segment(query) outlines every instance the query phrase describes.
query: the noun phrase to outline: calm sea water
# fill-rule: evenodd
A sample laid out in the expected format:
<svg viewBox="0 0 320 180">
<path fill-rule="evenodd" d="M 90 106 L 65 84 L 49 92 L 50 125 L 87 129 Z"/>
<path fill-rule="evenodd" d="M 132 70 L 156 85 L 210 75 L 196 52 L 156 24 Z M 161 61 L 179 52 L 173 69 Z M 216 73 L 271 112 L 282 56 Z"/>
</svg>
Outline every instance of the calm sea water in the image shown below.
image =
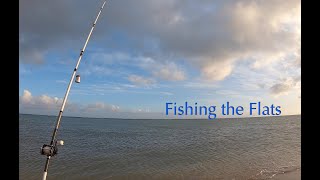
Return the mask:
<svg viewBox="0 0 320 180">
<path fill-rule="evenodd" d="M 99 179 L 219 179 L 280 179 L 285 174 L 295 173 L 296 175 L 288 179 L 300 179 L 301 157 L 301 116 L 284 116 L 280 117 L 249 118 L 233 119 L 199 120 L 139 120 L 63 117 L 57 138 L 64 140 L 65 145 L 59 147 L 59 154 L 51 159 L 48 174 L 48 180 L 66 179 L 70 180 Z M 53 129 L 55 125 L 56 117 L 33 115 L 19 115 L 19 167 L 20 179 L 26 180 L 33 179 L 37 180 L 42 178 L 46 157 L 40 154 L 40 147 L 50 142 Z"/>
</svg>

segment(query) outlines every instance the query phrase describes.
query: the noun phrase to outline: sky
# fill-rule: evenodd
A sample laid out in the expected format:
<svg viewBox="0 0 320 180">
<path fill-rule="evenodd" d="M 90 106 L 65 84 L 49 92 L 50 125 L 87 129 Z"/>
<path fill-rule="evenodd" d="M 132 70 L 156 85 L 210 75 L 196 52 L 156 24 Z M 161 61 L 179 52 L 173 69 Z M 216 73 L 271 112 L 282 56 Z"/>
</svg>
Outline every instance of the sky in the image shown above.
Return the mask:
<svg viewBox="0 0 320 180">
<path fill-rule="evenodd" d="M 81 75 L 81 83 L 73 83 L 63 115 L 74 116 L 116 118 L 199 118 L 199 116 L 166 116 L 166 103 L 175 103 L 179 106 L 187 102 L 192 105 L 196 104 L 208 107 L 214 105 L 218 107 L 227 102 L 234 106 L 243 106 L 245 110 L 244 116 L 248 115 L 249 103 L 254 102 L 261 102 L 262 106 L 281 106 L 281 115 L 301 114 L 301 2 L 297 0 L 284 1 L 272 0 L 265 1 L 257 0 L 204 0 L 200 1 L 182 0 L 109 0 L 106 4 L 96 25 L 76 73 Z M 99 0 L 57 0 L 53 1 L 37 0 L 19 1 L 19 113 L 57 115 L 81 50 L 103 1 Z"/>
</svg>

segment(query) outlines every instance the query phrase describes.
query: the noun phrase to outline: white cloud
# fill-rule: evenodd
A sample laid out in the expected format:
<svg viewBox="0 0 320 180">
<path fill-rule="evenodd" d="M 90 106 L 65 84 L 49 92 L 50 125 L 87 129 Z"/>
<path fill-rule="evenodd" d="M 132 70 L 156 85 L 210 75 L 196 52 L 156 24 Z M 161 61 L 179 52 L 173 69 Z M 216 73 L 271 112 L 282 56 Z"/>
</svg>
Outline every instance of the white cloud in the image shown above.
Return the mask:
<svg viewBox="0 0 320 180">
<path fill-rule="evenodd" d="M 221 86 L 217 85 L 219 84 L 209 82 L 207 81 L 200 81 L 200 80 L 195 82 L 191 81 L 187 82 L 182 85 L 182 86 L 186 88 L 197 89 L 215 89 Z"/>
<path fill-rule="evenodd" d="M 154 76 L 165 80 L 172 81 L 178 81 L 185 80 L 186 78 L 186 76 L 183 70 L 176 65 L 175 63 L 171 62 L 166 62 L 163 64 L 158 64 L 153 67 L 153 74 Z"/>
<path fill-rule="evenodd" d="M 115 63 L 123 64 L 121 63 L 126 62 L 130 61 L 131 57 L 126 53 L 122 52 L 118 52 L 106 53 L 102 50 L 101 50 L 91 54 L 89 58 L 92 59 L 92 63 L 93 61 L 97 64 L 102 65 L 109 65 Z"/>
<path fill-rule="evenodd" d="M 301 34 L 301 4 L 300 0 L 284 1 L 271 0 L 265 1 L 258 1 L 234 0 L 228 1 L 220 0 L 216 1 L 186 2 L 182 0 L 160 1 L 141 0 L 137 2 L 121 0 L 109 2 L 112 8 L 108 9 L 105 21 L 100 21 L 96 32 L 97 46 L 104 50 L 116 49 L 121 52 L 127 52 L 129 48 L 131 52 L 139 52 L 145 56 L 150 56 L 156 61 L 156 65 L 168 68 L 148 68 L 150 72 L 157 77 L 166 80 L 182 80 L 186 78 L 183 67 L 176 68 L 178 62 L 167 63 L 168 59 L 161 57 L 172 56 L 192 64 L 193 68 L 200 70 L 203 77 L 212 80 L 220 81 L 231 75 L 235 68 L 235 63 L 241 59 L 248 58 L 253 58 L 253 67 L 263 67 L 279 58 L 273 58 L 277 54 L 291 54 L 297 51 Z M 20 24 L 20 53 L 25 54 L 19 58 L 26 62 L 38 62 L 50 47 L 60 48 L 61 40 L 79 39 L 85 29 L 84 19 L 89 20 L 95 9 L 96 4 L 82 1 L 76 6 L 72 3 L 61 3 L 57 2 L 33 0 L 32 2 L 24 3 L 19 10 L 21 19 Z M 126 54 L 116 53 L 111 55 L 97 55 L 96 59 L 104 59 L 106 63 L 122 63 L 122 60 L 128 58 Z M 125 42 L 119 42 L 112 32 L 117 32 L 120 28 Z M 92 71 L 112 74 L 109 69 L 102 69 L 95 66 Z M 147 47 L 145 42 L 154 42 L 154 48 Z M 54 7 L 44 11 L 40 11 L 44 7 Z M 226 66 L 216 66 L 222 63 Z M 70 12 L 74 16 L 67 16 Z M 84 17 L 74 19 L 70 17 Z M 60 14 L 55 10 L 59 8 Z M 78 10 L 80 8 L 88 10 Z"/>
<path fill-rule="evenodd" d="M 25 89 L 21 98 L 23 104 L 24 103 L 30 103 L 32 99 L 32 96 L 30 91 L 26 90 Z"/>
<path fill-rule="evenodd" d="M 19 111 L 23 113 L 40 114 L 46 114 L 53 115 L 58 112 L 58 111 L 62 104 L 63 99 L 56 97 L 52 97 L 47 95 L 33 96 L 29 90 L 24 90 L 22 96 L 20 96 L 19 109 Z M 67 102 L 66 109 L 74 114 L 90 115 L 90 113 L 93 112 L 107 113 L 108 112 L 118 112 L 120 109 L 120 107 L 116 105 L 107 104 L 103 102 L 99 102 L 87 104 L 88 105 L 82 104 L 78 104 Z M 92 115 L 94 116 L 94 114 L 91 114 Z"/>
<path fill-rule="evenodd" d="M 93 63 L 91 63 L 87 65 L 82 72 L 83 75 L 92 75 L 92 74 L 100 76 L 103 75 L 101 76 L 106 76 L 111 75 L 115 72 L 114 69 L 113 69 L 106 65 L 100 65 Z"/>
<path fill-rule="evenodd" d="M 137 113 L 141 114 L 150 113 L 151 112 L 149 108 L 138 108 L 136 109 L 132 109 L 131 112 L 133 113 Z M 151 117 L 150 115 L 149 119 Z"/>
<path fill-rule="evenodd" d="M 251 68 L 255 69 L 259 69 L 268 67 L 271 64 L 275 62 L 280 61 L 284 59 L 286 54 L 282 52 L 278 52 L 271 55 L 267 54 L 257 54 L 253 57 L 252 58 L 256 60 L 251 64 Z"/>
<path fill-rule="evenodd" d="M 88 75 L 93 74 L 97 75 L 110 76 L 128 76 L 129 81 L 140 85 L 147 84 L 151 84 L 155 83 L 155 79 L 161 79 L 169 81 L 181 81 L 186 79 L 185 70 L 183 66 L 179 66 L 174 62 L 167 60 L 163 62 L 162 61 L 158 61 L 151 57 L 146 56 L 134 55 L 128 53 L 122 52 L 106 53 L 98 51 L 92 54 L 87 62 L 86 67 L 83 71 L 83 74 Z M 130 68 L 122 69 L 125 67 L 140 68 L 150 73 L 154 78 L 144 78 L 140 76 L 136 75 L 132 76 L 130 72 Z M 112 67 L 112 64 L 117 64 L 116 69 Z"/>
<path fill-rule="evenodd" d="M 51 108 L 56 109 L 61 105 L 62 101 L 62 99 L 61 98 L 53 97 L 48 96 L 48 95 L 32 96 L 31 92 L 28 90 L 24 90 L 23 94 L 24 95 L 20 96 L 20 104 L 24 107 L 29 107 L 27 106 L 33 107 L 37 107 L 49 109 Z"/>
<path fill-rule="evenodd" d="M 162 113 L 158 112 L 152 112 L 150 107 L 146 107 L 126 108 L 124 109 L 119 106 L 114 104 L 109 104 L 104 102 L 98 101 L 100 102 L 95 102 L 87 104 L 67 103 L 64 113 L 65 116 L 87 117 L 110 118 L 123 118 L 127 119 L 134 118 L 167 118 Z M 23 94 L 20 96 L 19 111 L 20 113 L 35 114 L 52 115 L 56 116 L 59 111 L 58 111 L 61 104 L 62 99 L 56 97 L 52 97 L 47 95 L 33 96 L 29 90 L 24 90 Z M 157 92 L 156 94 L 163 93 L 161 94 L 172 95 L 170 92 Z M 50 107 L 46 105 L 51 105 Z M 57 104 L 56 106 L 53 104 Z"/>
<path fill-rule="evenodd" d="M 294 53 L 295 61 L 294 60 L 293 65 L 300 67 L 301 67 L 301 45 L 300 45 Z M 301 44 L 301 42 L 299 43 Z"/>
<path fill-rule="evenodd" d="M 120 107 L 115 105 L 111 105 L 111 110 L 114 111 L 119 111 Z"/>
<path fill-rule="evenodd" d="M 115 112 L 120 110 L 120 107 L 115 105 L 111 105 L 101 102 L 95 102 L 97 103 L 92 103 L 85 106 L 81 111 L 86 112 L 91 112 L 89 113 L 98 112 L 108 112 L 112 111 Z"/>
<path fill-rule="evenodd" d="M 150 78 L 146 78 L 141 76 L 135 75 L 129 75 L 128 78 L 129 81 L 134 84 L 137 85 L 142 86 L 140 85 L 145 86 L 149 86 L 154 84 L 155 82 L 155 80 Z"/>
<path fill-rule="evenodd" d="M 141 68 L 149 72 L 156 78 L 165 80 L 170 81 L 181 81 L 186 79 L 186 77 L 185 70 L 183 66 L 178 66 L 175 62 L 167 60 L 162 62 L 163 61 L 158 61 L 151 57 L 145 56 L 139 56 L 134 58 L 133 58 L 136 63 Z"/>
<path fill-rule="evenodd" d="M 262 94 L 267 90 L 274 96 L 279 96 L 300 88 L 298 84 L 294 85 L 288 77 L 294 77 L 300 74 L 301 58 L 301 0 L 283 1 L 274 0 L 262 1 L 234 0 L 200 1 L 167 0 L 161 1 L 140 0 L 136 2 L 125 0 L 116 1 L 110 1 L 109 8 L 99 21 L 95 33 L 94 46 L 86 53 L 90 60 L 83 60 L 85 68 L 81 68 L 81 73 L 96 74 L 110 77 L 116 75 L 121 78 L 127 78 L 132 83 L 126 87 L 116 85 L 100 88 L 93 91 L 84 88 L 77 92 L 91 94 L 117 92 L 124 92 L 131 88 L 144 85 L 153 84 L 161 80 L 177 82 L 165 84 L 174 87 L 185 82 L 184 87 L 193 87 L 189 92 L 203 88 L 214 88 L 211 84 L 219 84 L 230 89 L 239 88 L 242 94 L 258 92 Z M 20 63 L 40 62 L 46 53 L 57 52 L 61 49 L 71 52 L 70 47 L 74 50 L 74 44 L 79 44 L 82 36 L 88 30 L 84 22 L 89 22 L 99 3 L 80 1 L 75 7 L 73 2 L 31 0 L 23 3 L 19 11 L 20 20 L 19 38 Z M 71 47 L 64 43 L 71 41 Z M 43 7 L 53 7 L 43 11 Z M 141 70 L 147 71 L 141 74 Z M 42 102 L 47 98 L 43 97 Z"/>
<path fill-rule="evenodd" d="M 232 61 L 217 61 L 215 62 L 207 64 L 209 65 L 204 65 L 202 68 L 202 75 L 203 75 L 205 79 L 210 80 L 219 81 L 224 79 L 231 74 L 233 68 Z"/>
</svg>

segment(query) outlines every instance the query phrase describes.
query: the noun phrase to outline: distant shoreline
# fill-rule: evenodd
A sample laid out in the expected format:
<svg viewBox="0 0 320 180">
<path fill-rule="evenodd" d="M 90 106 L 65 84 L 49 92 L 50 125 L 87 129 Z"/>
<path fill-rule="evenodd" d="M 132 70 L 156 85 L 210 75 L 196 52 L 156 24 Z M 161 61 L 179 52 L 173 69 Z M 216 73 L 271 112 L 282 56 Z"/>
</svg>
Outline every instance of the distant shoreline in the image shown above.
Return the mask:
<svg viewBox="0 0 320 180">
<path fill-rule="evenodd" d="M 62 117 L 77 118 L 84 118 L 101 119 L 106 119 L 129 120 L 204 120 L 208 121 L 209 120 L 206 118 L 184 118 L 186 119 L 180 118 L 162 118 L 164 119 L 158 118 L 153 118 L 155 119 L 147 118 L 112 118 L 104 117 L 106 118 L 100 117 L 88 117 L 68 116 L 64 116 Z M 301 114 L 298 114 L 294 115 L 289 115 L 271 116 L 255 116 L 237 117 L 231 117 L 217 118 L 209 121 L 212 121 L 224 119 L 241 119 L 246 118 L 244 119 L 253 118 L 261 118 L 276 117 L 301 116 Z M 58 117 L 55 115 L 51 115 L 35 114 L 19 113 L 19 115 L 30 115 L 41 116 Z"/>
</svg>

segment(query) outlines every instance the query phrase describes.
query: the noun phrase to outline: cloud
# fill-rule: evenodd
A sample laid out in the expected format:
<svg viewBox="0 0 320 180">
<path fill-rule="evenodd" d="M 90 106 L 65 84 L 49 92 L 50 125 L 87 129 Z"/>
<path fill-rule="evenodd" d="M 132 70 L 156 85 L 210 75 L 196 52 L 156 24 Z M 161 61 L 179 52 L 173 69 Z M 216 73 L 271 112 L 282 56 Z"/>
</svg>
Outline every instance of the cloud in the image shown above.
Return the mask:
<svg viewBox="0 0 320 180">
<path fill-rule="evenodd" d="M 62 98 L 47 96 L 49 95 L 32 96 L 31 92 L 28 90 L 24 90 L 22 95 L 19 98 L 19 111 L 23 113 L 40 114 L 45 114 L 54 115 L 58 111 L 61 106 L 63 100 Z M 120 109 L 120 107 L 116 105 L 108 104 L 103 102 L 99 102 L 91 103 L 84 105 L 77 104 L 75 103 L 71 103 L 67 101 L 66 108 L 68 113 L 70 114 L 70 112 L 74 114 L 80 115 L 90 115 L 90 113 L 94 112 L 98 113 L 113 112 L 118 112 Z"/>
<path fill-rule="evenodd" d="M 134 113 L 150 113 L 150 109 L 146 108 L 145 109 L 141 108 L 139 108 L 131 111 Z"/>
<path fill-rule="evenodd" d="M 286 54 L 282 52 L 278 52 L 272 55 L 257 54 L 257 55 L 252 58 L 256 60 L 251 64 L 251 68 L 255 69 L 259 69 L 264 68 L 275 62 L 280 61 L 284 59 Z"/>
<path fill-rule="evenodd" d="M 150 57 L 139 56 L 134 58 L 133 58 L 136 63 L 141 68 L 149 72 L 156 78 L 169 81 L 181 81 L 186 79 L 186 75 L 184 69 L 180 66 L 179 66 L 174 62 L 167 60 L 163 62 L 155 60 L 154 58 Z"/>
<path fill-rule="evenodd" d="M 82 110 L 82 111 L 87 112 L 93 113 L 94 112 L 100 111 L 104 112 L 108 112 L 112 111 L 114 112 L 119 111 L 120 107 L 119 106 L 106 104 L 102 102 L 98 102 L 90 104 L 89 104 L 85 106 Z"/>
<path fill-rule="evenodd" d="M 126 52 L 130 50 L 152 58 L 160 65 L 169 66 L 169 70 L 160 68 L 153 74 L 167 80 L 181 80 L 185 78 L 183 71 L 178 70 L 176 74 L 167 72 L 171 69 L 176 70 L 171 64 L 165 62 L 169 60 L 163 56 L 175 57 L 174 59 L 182 59 L 191 64 L 193 68 L 200 70 L 203 77 L 212 80 L 221 81 L 233 73 L 235 62 L 248 58 L 252 59 L 254 67 L 262 67 L 268 63 L 274 63 L 278 60 L 273 58 L 275 54 L 290 54 L 296 52 L 301 32 L 301 2 L 297 0 L 287 1 L 279 1 L 275 0 L 263 1 L 232 0 L 228 1 L 221 0 L 215 1 L 204 0 L 200 2 L 177 0 L 165 0 L 161 1 L 143 0 L 138 1 L 119 0 L 115 1 L 108 1 L 94 32 L 95 46 L 104 49 L 115 49 Z M 83 43 L 91 22 L 102 2 L 97 0 L 87 1 L 81 0 L 75 1 L 51 1 L 31 0 L 27 2 L 22 1 L 19 7 L 19 42 L 20 60 L 25 63 L 38 63 L 43 61 L 45 55 L 51 50 L 62 49 L 62 43 L 64 49 Z M 174 60 L 173 64 L 179 64 Z M 115 36 L 119 36 L 118 40 Z"/>
<path fill-rule="evenodd" d="M 150 78 L 146 78 L 141 76 L 135 75 L 129 75 L 128 78 L 129 81 L 134 84 L 139 86 L 143 85 L 141 86 L 149 86 L 154 84 L 155 82 L 155 80 Z"/>
<path fill-rule="evenodd" d="M 177 63 L 167 60 L 163 62 L 162 61 L 158 61 L 151 57 L 138 55 L 133 55 L 126 52 L 115 52 L 107 53 L 99 50 L 91 54 L 88 58 L 89 59 L 86 63 L 86 67 L 83 73 L 87 75 L 93 74 L 97 75 L 120 76 L 129 76 L 129 81 L 139 81 L 143 79 L 135 77 L 130 77 L 131 72 L 129 71 L 132 69 L 139 69 L 147 72 L 154 77 L 152 78 L 147 78 L 145 83 L 144 81 L 138 84 L 147 84 L 154 83 L 153 79 L 160 79 L 170 81 L 181 81 L 186 79 L 186 75 L 184 70 L 182 66 L 178 66 Z M 127 70 L 122 68 L 127 67 Z"/>
<path fill-rule="evenodd" d="M 218 84 L 210 83 L 207 81 L 198 81 L 194 82 L 188 81 L 190 82 L 187 82 L 182 85 L 184 88 L 193 89 L 215 89 L 219 87 L 219 85 Z"/>
<path fill-rule="evenodd" d="M 285 82 L 283 83 L 278 83 L 273 85 L 270 89 L 272 94 L 275 95 L 279 95 L 283 93 L 285 93 L 291 89 L 292 88 L 292 84 L 289 84 Z"/>
<path fill-rule="evenodd" d="M 270 87 L 270 93 L 275 97 L 277 97 L 281 95 L 285 95 L 289 93 L 288 92 L 294 88 L 299 88 L 300 90 L 301 83 L 300 85 L 301 80 L 301 76 L 298 76 L 294 78 L 287 78 L 283 80 L 279 83 L 277 83 Z"/>
<path fill-rule="evenodd" d="M 186 76 L 183 70 L 176 65 L 175 63 L 171 62 L 165 62 L 164 64 L 160 64 L 153 67 L 153 75 L 161 79 L 167 80 L 170 81 L 178 81 L 185 80 L 186 78 Z"/>
<path fill-rule="evenodd" d="M 301 67 L 301 44 L 300 46 L 296 52 L 294 54 L 296 59 L 293 64 L 299 67 Z"/>
<path fill-rule="evenodd" d="M 99 101 L 101 102 L 96 102 L 85 104 L 79 104 L 72 102 L 68 102 L 64 111 L 65 116 L 87 117 L 108 118 L 126 118 L 124 119 L 133 118 L 146 118 L 150 119 L 150 117 L 157 118 L 163 118 L 163 114 L 154 112 L 153 114 L 150 109 L 151 108 L 146 107 L 142 108 L 142 107 L 130 109 L 131 108 L 124 109 L 119 106 L 114 104 L 110 104 Z M 33 114 L 52 115 L 56 116 L 61 105 L 62 99 L 55 97 L 51 97 L 47 95 L 33 96 L 29 90 L 24 90 L 21 96 L 19 96 L 19 113 Z"/>
<path fill-rule="evenodd" d="M 210 80 L 219 81 L 224 79 L 231 74 L 233 67 L 232 62 L 230 61 L 220 61 L 212 63 L 207 63 L 209 64 L 202 67 L 202 74 L 205 78 L 206 79 Z"/>
<path fill-rule="evenodd" d="M 26 90 L 25 89 L 21 98 L 22 103 L 30 103 L 32 99 L 32 96 L 30 91 Z"/>
<path fill-rule="evenodd" d="M 22 96 L 20 96 L 19 101 L 22 106 L 26 107 L 30 106 L 31 107 L 38 107 L 42 108 L 49 109 L 51 108 L 56 109 L 61 105 L 62 101 L 62 99 L 57 97 L 51 97 L 47 95 L 33 96 L 29 90 L 24 90 Z"/>
<path fill-rule="evenodd" d="M 126 68 L 129 67 L 136 66 L 137 63 L 141 63 L 140 58 L 135 57 L 129 53 L 117 51 L 111 52 L 104 52 L 106 51 L 99 49 L 101 48 L 97 48 L 96 50 L 91 53 L 87 55 L 86 60 L 82 62 L 84 67 L 86 68 L 82 68 L 82 70 L 81 74 L 86 75 L 101 76 L 99 77 L 112 76 L 119 77 L 128 76 L 129 73 L 130 75 L 130 69 Z"/>
</svg>

